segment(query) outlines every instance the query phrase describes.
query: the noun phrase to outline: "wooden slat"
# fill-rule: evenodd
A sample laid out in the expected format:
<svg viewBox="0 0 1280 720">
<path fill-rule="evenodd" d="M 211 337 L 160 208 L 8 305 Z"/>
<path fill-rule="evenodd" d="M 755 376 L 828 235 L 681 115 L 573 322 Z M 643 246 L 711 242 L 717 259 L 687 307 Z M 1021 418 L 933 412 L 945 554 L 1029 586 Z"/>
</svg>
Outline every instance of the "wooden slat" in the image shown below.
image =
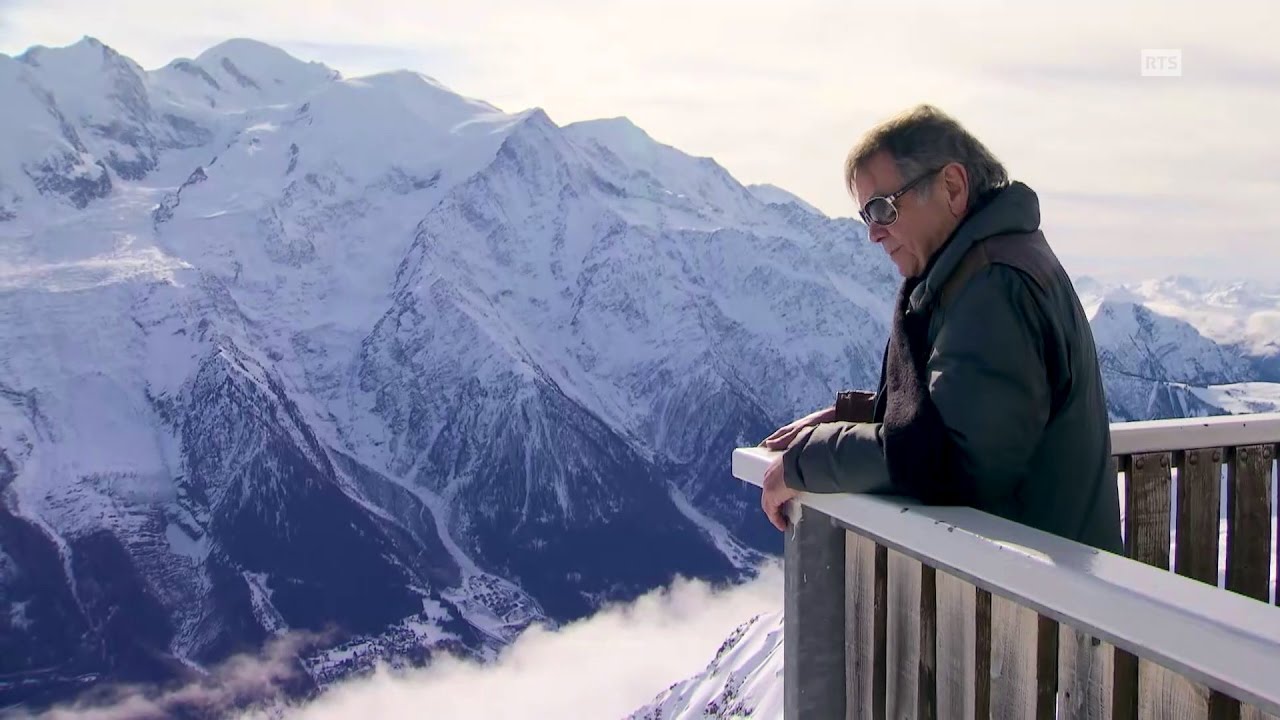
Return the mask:
<svg viewBox="0 0 1280 720">
<path fill-rule="evenodd" d="M 1059 682 L 1058 703 L 1061 717 L 1085 720 L 1109 720 L 1112 715 L 1112 690 L 1114 682 L 1114 648 L 1110 644 L 1063 624 L 1059 630 Z M 1120 471 L 1128 458 L 1112 457 L 1109 467 L 1110 482 L 1117 483 Z M 1124 500 L 1127 509 L 1129 499 L 1125 495 Z"/>
<path fill-rule="evenodd" d="M 1036 716 L 1038 720 L 1053 720 L 1057 713 L 1056 708 L 1058 684 L 1058 651 L 1059 627 L 1057 622 L 1044 616 L 1037 616 L 1036 645 Z"/>
<path fill-rule="evenodd" d="M 1169 569 L 1171 490 L 1170 456 L 1167 452 L 1131 456 L 1129 460 L 1127 476 L 1127 493 L 1129 500 L 1126 515 L 1126 553 L 1133 559 L 1164 569 Z"/>
<path fill-rule="evenodd" d="M 890 718 L 916 717 L 917 683 L 919 660 L 919 600 L 921 573 L 921 562 L 890 549 L 889 553 L 887 654 L 887 713 Z"/>
<path fill-rule="evenodd" d="M 873 717 L 877 720 L 887 719 L 887 694 L 888 672 L 887 656 L 888 614 L 888 549 L 876 543 L 874 566 L 874 603 L 875 613 L 873 627 L 874 658 L 873 663 Z"/>
<path fill-rule="evenodd" d="M 1036 680 L 1038 616 L 1036 612 L 997 595 L 992 599 L 991 717 L 998 719 L 1022 719 L 1035 717 L 1037 692 Z"/>
<path fill-rule="evenodd" d="M 1136 560 L 1164 569 L 1170 568 L 1170 518 L 1172 497 L 1171 460 L 1169 453 L 1153 453 L 1131 456 L 1128 467 L 1129 495 L 1132 505 L 1128 508 L 1127 523 L 1131 539 L 1127 545 L 1130 556 Z M 1138 716 L 1142 718 L 1165 717 L 1194 717 L 1195 708 L 1200 708 L 1199 717 L 1203 717 L 1207 693 L 1199 692 L 1179 676 L 1159 666 L 1140 659 L 1137 664 L 1137 690 Z M 1126 658 L 1127 669 L 1133 668 Z"/>
<path fill-rule="evenodd" d="M 939 570 L 936 576 L 937 602 L 937 692 L 938 716 L 943 720 L 970 720 L 974 718 L 976 601 L 975 589 L 971 584 Z"/>
<path fill-rule="evenodd" d="M 991 716 L 992 613 L 992 605 L 993 599 L 989 591 L 976 588 L 975 599 L 975 694 L 974 702 L 975 717 L 981 720 L 985 720 Z"/>
<path fill-rule="evenodd" d="M 1171 498 L 1170 491 L 1171 481 L 1169 455 L 1165 452 L 1124 457 L 1125 486 L 1125 554 L 1135 560 L 1164 569 L 1169 569 L 1169 519 Z M 1137 657 L 1123 650 L 1116 650 L 1115 663 L 1114 695 L 1112 699 L 1112 715 L 1118 720 L 1138 717 L 1139 707 L 1143 707 L 1142 692 L 1152 693 L 1156 689 L 1150 682 L 1145 687 L 1139 682 L 1140 664 Z"/>
<path fill-rule="evenodd" d="M 1223 451 L 1217 448 L 1188 450 L 1178 458 L 1176 541 L 1174 569 L 1178 574 L 1217 586 L 1218 576 L 1221 474 Z"/>
<path fill-rule="evenodd" d="M 1273 445 L 1233 448 L 1229 454 L 1228 477 L 1228 515 L 1226 584 L 1227 589 L 1265 602 L 1269 602 L 1271 534 L 1270 488 Z"/>
<path fill-rule="evenodd" d="M 783 715 L 788 720 L 815 717 L 843 717 L 845 713 L 845 648 L 844 633 L 832 629 L 845 627 L 845 531 L 825 514 L 811 507 L 802 507 L 784 541 L 784 664 Z"/>
<path fill-rule="evenodd" d="M 1059 652 L 1059 705 L 1062 719 L 1110 720 L 1112 708 L 1111 696 L 1113 649 L 1111 645 L 1064 625 L 1060 629 Z"/>
<path fill-rule="evenodd" d="M 875 542 L 849 531 L 846 535 L 846 627 L 846 685 L 847 691 L 846 716 L 847 720 L 869 720 L 874 717 L 872 705 L 875 651 L 874 634 L 875 602 L 875 565 L 876 547 Z"/>
<path fill-rule="evenodd" d="M 1139 660 L 1139 700 L 1138 717 L 1144 720 L 1159 720 L 1166 718 L 1173 720 L 1202 720 L 1207 717 L 1209 693 L 1205 687 L 1194 683 L 1156 664 Z"/>
<path fill-rule="evenodd" d="M 1176 455 L 1178 471 L 1177 481 L 1176 536 L 1174 567 L 1175 572 L 1216 587 L 1218 580 L 1219 541 L 1223 450 L 1219 448 L 1191 449 Z M 1239 717 L 1238 704 L 1231 698 L 1198 683 L 1179 677 L 1175 679 L 1161 678 L 1161 682 L 1171 685 L 1169 701 L 1160 709 L 1171 714 L 1182 707 L 1190 707 L 1218 720 L 1232 720 Z"/>
<path fill-rule="evenodd" d="M 1129 466 L 1129 495 L 1132 502 L 1127 519 L 1132 541 L 1128 546 L 1131 558 L 1164 569 L 1170 568 L 1171 458 L 1167 452 L 1131 456 Z M 1177 674 L 1151 662 L 1138 660 L 1138 714 L 1139 718 L 1203 718 L 1207 714 L 1208 692 L 1204 686 L 1194 684 Z M 1189 511 L 1201 521 L 1206 511 L 1215 519 L 1210 522 L 1216 536 L 1217 503 L 1210 506 L 1188 499 L 1186 505 L 1179 505 L 1179 519 Z M 1212 555 L 1216 566 L 1216 552 Z M 1200 465 L 1198 458 L 1194 468 Z"/>
<path fill-rule="evenodd" d="M 1266 602 L 1270 600 L 1271 580 L 1270 575 L 1273 540 L 1271 530 L 1271 477 L 1275 454 L 1275 445 L 1237 447 L 1229 454 L 1228 477 L 1228 516 L 1226 589 Z M 1230 704 L 1234 701 L 1224 700 L 1226 712 L 1235 711 L 1242 720 L 1262 720 L 1274 717 L 1250 705 Z"/>
<path fill-rule="evenodd" d="M 1278 720 L 1277 716 L 1266 712 L 1250 705 L 1239 705 L 1239 717 L 1243 720 Z M 1211 720 L 1218 720 L 1216 719 L 1211 716 Z"/>
<path fill-rule="evenodd" d="M 917 681 L 917 711 L 916 716 L 922 720 L 936 720 L 938 716 L 937 695 L 937 605 L 936 570 L 928 565 L 922 565 L 920 577 L 919 612 L 919 639 Z"/>
</svg>

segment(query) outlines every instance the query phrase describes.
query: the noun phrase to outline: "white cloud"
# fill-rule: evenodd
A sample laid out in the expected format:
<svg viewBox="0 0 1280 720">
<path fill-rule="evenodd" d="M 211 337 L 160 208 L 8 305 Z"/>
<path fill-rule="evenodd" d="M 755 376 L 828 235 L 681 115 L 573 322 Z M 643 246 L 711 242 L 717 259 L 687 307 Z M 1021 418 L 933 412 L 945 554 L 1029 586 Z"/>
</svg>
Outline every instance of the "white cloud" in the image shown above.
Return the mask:
<svg viewBox="0 0 1280 720">
<path fill-rule="evenodd" d="M 105 689 L 76 704 L 59 707 L 40 717 L 44 720 L 131 720 L 172 717 L 180 713 L 224 717 L 231 709 L 257 702 L 272 709 L 246 713 L 241 719 L 347 720 L 351 718 L 472 717 L 489 720 L 542 718 L 617 719 L 646 704 L 669 686 L 702 670 L 731 631 L 759 613 L 777 611 L 782 605 L 783 578 L 779 562 L 764 565 L 755 579 L 741 585 L 717 588 L 698 580 L 679 580 L 629 603 L 606 608 L 590 618 L 551 631 L 538 626 L 527 630 L 486 665 L 443 656 L 424 669 L 400 670 L 381 668 L 370 676 L 346 680 L 328 689 L 318 698 L 301 706 L 283 707 L 284 688 L 299 679 L 295 652 L 316 638 L 304 634 L 288 635 L 271 644 L 260 657 L 239 656 L 212 670 L 207 678 L 179 688 L 166 689 L 126 686 Z"/>
<path fill-rule="evenodd" d="M 461 3 L 390 0 L 289 2 L 132 0 L 129 12 L 86 0 L 24 0 L 2 11 L 0 48 L 13 53 L 35 42 L 58 44 L 91 33 L 151 67 L 198 51 L 227 36 L 253 36 L 353 74 L 407 66 L 434 76 L 457 90 L 512 110 L 541 105 L 559 122 L 626 114 L 657 138 L 694 154 L 713 156 L 744 182 L 770 182 L 792 191 L 831 214 L 852 214 L 840 180 L 840 163 L 851 142 L 870 124 L 917 101 L 933 102 L 959 117 L 1003 159 L 1014 174 L 1047 195 L 1073 195 L 1072 203 L 1048 202 L 1044 219 L 1052 243 L 1078 270 L 1113 264 L 1112 248 L 1125 248 L 1156 261 L 1189 263 L 1210 256 L 1246 275 L 1280 262 L 1279 147 L 1272 128 L 1280 111 L 1280 48 L 1271 36 L 1280 19 L 1280 6 L 1266 0 L 1235 0 L 1212 8 L 1193 0 L 1142 0 L 1120 4 L 1091 0 L 1049 4 L 985 0 L 957 4 L 922 0 L 885 5 L 807 0 L 792 2 L 643 0 Z M 1183 48 L 1183 78 L 1140 78 L 1141 48 Z M 1124 207 L 1080 201 L 1084 193 L 1138 199 Z M 1168 214 L 1167 202 L 1187 209 Z"/>
<path fill-rule="evenodd" d="M 703 669 L 732 630 L 759 613 L 778 610 L 782 602 L 782 579 L 779 565 L 770 565 L 752 582 L 718 591 L 699 581 L 679 581 L 668 588 L 652 592 L 630 604 L 607 609 L 588 619 L 551 632 L 539 628 L 526 631 L 492 663 L 484 665 L 450 659 L 439 660 L 427 669 L 398 672 L 381 670 L 371 677 L 343 682 L 309 704 L 285 715 L 298 720 L 343 720 L 362 717 L 474 717 L 489 720 L 542 718 L 619 719 L 646 703 L 670 685 Z"/>
<path fill-rule="evenodd" d="M 285 697 L 285 689 L 298 679 L 301 670 L 294 661 L 300 649 L 322 638 L 313 634 L 298 632 L 277 638 L 268 644 L 260 656 L 242 655 L 233 657 L 210 671 L 205 677 L 182 686 L 167 688 L 126 685 L 98 688 L 73 704 L 58 706 L 40 715 L 40 720 L 159 720 L 175 717 L 221 717 L 228 708 L 245 707 L 253 703 L 278 703 Z"/>
</svg>

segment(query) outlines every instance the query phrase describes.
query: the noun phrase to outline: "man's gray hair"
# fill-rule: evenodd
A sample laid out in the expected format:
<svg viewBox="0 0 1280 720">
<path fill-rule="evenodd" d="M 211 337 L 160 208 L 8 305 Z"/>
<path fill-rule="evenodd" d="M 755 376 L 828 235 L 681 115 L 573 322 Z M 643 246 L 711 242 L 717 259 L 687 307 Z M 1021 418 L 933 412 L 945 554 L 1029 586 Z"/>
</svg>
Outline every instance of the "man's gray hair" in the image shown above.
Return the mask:
<svg viewBox="0 0 1280 720">
<path fill-rule="evenodd" d="M 925 104 L 917 106 L 884 122 L 868 131 L 850 151 L 845 164 L 844 179 L 850 193 L 855 194 L 854 176 L 878 152 L 885 151 L 893 159 L 905 183 L 952 162 L 958 162 L 965 168 L 969 183 L 969 208 L 986 192 L 1009 185 L 1007 170 L 986 147 L 957 121 L 934 106 Z M 922 195 L 927 195 L 933 179 L 919 186 Z"/>
</svg>

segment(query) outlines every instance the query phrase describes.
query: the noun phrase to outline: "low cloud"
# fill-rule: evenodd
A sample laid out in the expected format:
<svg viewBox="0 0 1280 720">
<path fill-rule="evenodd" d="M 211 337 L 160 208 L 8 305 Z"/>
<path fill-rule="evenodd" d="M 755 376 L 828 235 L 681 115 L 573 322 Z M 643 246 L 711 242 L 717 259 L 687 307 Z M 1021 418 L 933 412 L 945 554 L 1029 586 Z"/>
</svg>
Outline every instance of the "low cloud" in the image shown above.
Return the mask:
<svg viewBox="0 0 1280 720">
<path fill-rule="evenodd" d="M 380 667 L 370 675 L 342 681 L 303 705 L 287 702 L 287 689 L 305 681 L 295 660 L 299 651 L 317 638 L 301 634 L 289 635 L 271 643 L 260 657 L 235 657 L 211 671 L 206 679 L 174 690 L 121 685 L 41 715 L 42 720 L 131 720 L 180 717 L 229 717 L 239 707 L 241 720 L 346 720 L 350 718 L 418 717 L 474 717 L 489 720 L 541 718 L 622 719 L 672 685 L 702 670 L 729 634 L 739 625 L 764 612 L 775 611 L 782 605 L 783 578 L 779 563 L 763 565 L 755 579 L 737 586 L 716 587 L 702 581 L 681 579 L 629 603 L 608 607 L 587 619 L 552 630 L 539 626 L 528 629 L 489 664 L 444 656 L 425 668 L 402 670 Z"/>
<path fill-rule="evenodd" d="M 447 658 L 424 669 L 406 671 L 378 670 L 374 675 L 339 684 L 308 705 L 285 712 L 284 717 L 299 720 L 336 720 L 357 717 L 471 717 L 497 720 L 539 718 L 622 719 L 674 683 L 702 670 L 731 631 L 757 614 L 781 608 L 783 581 L 779 565 L 764 566 L 755 581 L 719 590 L 699 581 L 682 580 L 628 604 L 605 609 L 591 618 L 551 631 L 539 628 L 527 630 L 492 663 L 483 664 Z M 264 714 L 249 714 L 246 718 L 269 717 Z"/>
<path fill-rule="evenodd" d="M 215 667 L 202 679 L 177 688 L 160 688 L 135 685 L 118 685 L 95 690 L 73 704 L 56 707 L 40 715 L 41 720 L 158 720 L 179 717 L 222 717 L 233 708 L 256 706 L 279 706 L 287 695 L 288 689 L 307 682 L 296 660 L 299 653 L 312 644 L 323 641 L 323 637 L 296 631 L 268 642 L 262 654 L 236 656 Z M 34 717 L 18 713 L 17 718 Z"/>
</svg>

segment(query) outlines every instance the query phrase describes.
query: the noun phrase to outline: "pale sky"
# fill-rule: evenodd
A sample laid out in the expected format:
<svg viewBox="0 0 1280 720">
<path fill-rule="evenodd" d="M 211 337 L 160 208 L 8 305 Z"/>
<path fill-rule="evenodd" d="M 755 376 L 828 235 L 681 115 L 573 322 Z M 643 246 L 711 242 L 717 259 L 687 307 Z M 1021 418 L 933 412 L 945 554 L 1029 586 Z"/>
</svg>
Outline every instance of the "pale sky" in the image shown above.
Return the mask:
<svg viewBox="0 0 1280 720">
<path fill-rule="evenodd" d="M 90 34 L 151 69 L 231 37 L 250 37 L 279 46 L 302 59 L 321 61 L 349 76 L 405 67 L 431 75 L 455 90 L 513 111 L 542 106 L 557 123 L 625 114 L 657 139 L 696 155 L 712 156 L 744 183 L 769 182 L 790 190 L 832 215 L 854 214 L 840 177 L 844 153 L 866 127 L 917 102 L 935 103 L 961 120 L 1003 160 L 1013 175 L 1041 193 L 1045 232 L 1071 271 L 1146 276 L 1175 273 L 1275 280 L 1280 273 L 1280 3 L 1247 0 L 1136 2 L 815 2 L 807 0 L 600 0 L 453 2 L 417 0 L 130 0 L 0 0 L 0 52 L 15 54 L 34 44 L 64 45 Z M 1141 50 L 1181 49 L 1182 77 L 1141 77 Z"/>
</svg>

